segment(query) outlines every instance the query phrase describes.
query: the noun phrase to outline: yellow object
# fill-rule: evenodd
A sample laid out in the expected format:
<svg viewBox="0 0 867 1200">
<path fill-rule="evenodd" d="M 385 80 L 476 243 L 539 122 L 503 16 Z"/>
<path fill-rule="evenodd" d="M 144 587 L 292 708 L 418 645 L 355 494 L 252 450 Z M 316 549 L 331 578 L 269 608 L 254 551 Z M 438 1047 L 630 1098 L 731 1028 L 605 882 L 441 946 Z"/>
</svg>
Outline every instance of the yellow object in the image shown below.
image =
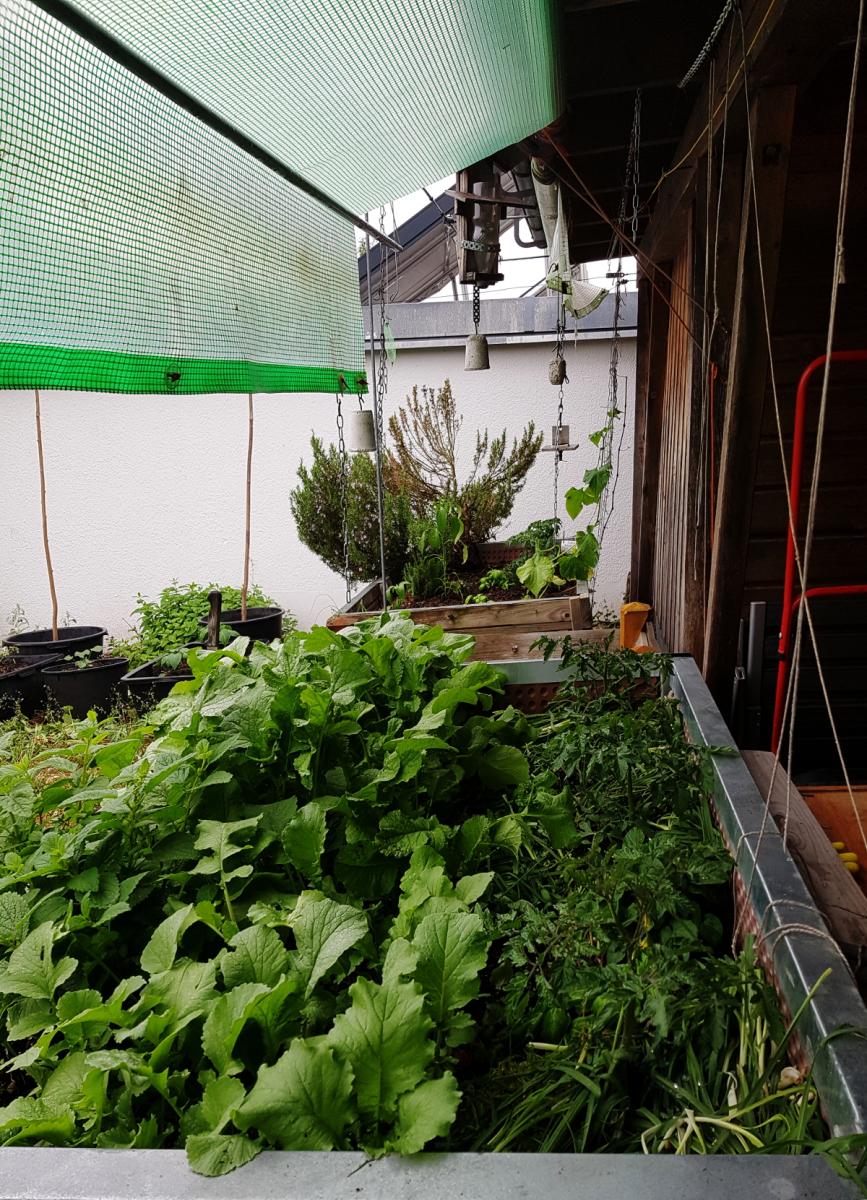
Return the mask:
<svg viewBox="0 0 867 1200">
<path fill-rule="evenodd" d="M 642 602 L 631 602 L 621 606 L 620 613 L 620 629 L 619 644 L 621 649 L 632 649 L 643 650 L 648 647 L 640 647 L 636 644 L 645 626 L 652 607 Z"/>
<path fill-rule="evenodd" d="M 854 874 L 860 870 L 859 864 L 856 862 L 851 862 L 845 861 L 842 865 L 849 871 Z"/>
<path fill-rule="evenodd" d="M 834 841 L 831 846 L 837 851 L 845 851 L 845 843 L 841 841 Z"/>
</svg>

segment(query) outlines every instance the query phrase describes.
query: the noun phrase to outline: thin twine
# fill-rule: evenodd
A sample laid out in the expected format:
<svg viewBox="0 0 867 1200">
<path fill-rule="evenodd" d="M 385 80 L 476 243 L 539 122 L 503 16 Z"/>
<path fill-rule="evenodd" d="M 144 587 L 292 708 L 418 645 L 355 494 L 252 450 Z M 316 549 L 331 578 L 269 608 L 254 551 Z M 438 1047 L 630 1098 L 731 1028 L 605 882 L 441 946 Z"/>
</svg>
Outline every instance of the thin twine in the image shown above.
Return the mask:
<svg viewBox="0 0 867 1200">
<path fill-rule="evenodd" d="M 797 689 L 800 677 L 800 658 L 804 618 L 808 626 L 825 706 L 850 800 L 864 847 L 867 852 L 867 835 L 854 796 L 830 701 L 806 587 L 806 570 L 815 530 L 815 513 L 831 358 L 826 358 L 810 499 L 810 506 L 803 564 L 799 550 L 793 515 L 776 377 L 761 245 L 760 223 L 757 210 L 752 128 L 750 120 L 745 38 L 742 14 L 738 8 L 744 66 L 744 90 L 748 113 L 747 132 L 751 195 L 756 232 L 758 265 L 765 331 L 768 348 L 769 370 L 790 531 L 803 601 L 799 608 L 793 664 L 787 687 L 781 729 L 788 732 L 789 743 L 784 840 L 786 848 L 791 794 L 791 769 Z M 847 203 L 865 1 L 860 0 L 843 156 L 828 331 L 826 343 L 829 356 L 833 342 L 837 297 L 843 253 L 843 233 Z M 771 795 L 779 766 L 783 734 L 775 753 L 762 824 L 762 837 L 766 828 Z M 743 913 L 734 934 L 736 939 L 743 918 Z M 747 888 L 753 877 L 756 863 L 754 858 L 752 873 Z M 757 858 L 761 837 L 756 849 Z"/>
</svg>

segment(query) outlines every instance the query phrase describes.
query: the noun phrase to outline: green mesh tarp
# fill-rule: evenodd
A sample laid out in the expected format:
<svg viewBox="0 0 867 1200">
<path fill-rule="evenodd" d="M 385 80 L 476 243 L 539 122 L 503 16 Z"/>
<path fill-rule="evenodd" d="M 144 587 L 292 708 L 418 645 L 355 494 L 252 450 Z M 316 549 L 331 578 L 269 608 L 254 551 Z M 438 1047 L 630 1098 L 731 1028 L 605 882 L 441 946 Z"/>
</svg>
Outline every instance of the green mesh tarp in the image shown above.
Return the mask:
<svg viewBox="0 0 867 1200">
<path fill-rule="evenodd" d="M 147 393 L 364 390 L 363 347 L 354 233 L 350 225 L 246 155 L 26 0 L 0 0 L 0 388 L 37 386 Z M 85 0 L 78 7 L 135 52 L 298 173 L 357 212 L 385 203 L 525 137 L 558 115 L 557 82 L 553 59 L 552 0 L 153 0 Z"/>
</svg>

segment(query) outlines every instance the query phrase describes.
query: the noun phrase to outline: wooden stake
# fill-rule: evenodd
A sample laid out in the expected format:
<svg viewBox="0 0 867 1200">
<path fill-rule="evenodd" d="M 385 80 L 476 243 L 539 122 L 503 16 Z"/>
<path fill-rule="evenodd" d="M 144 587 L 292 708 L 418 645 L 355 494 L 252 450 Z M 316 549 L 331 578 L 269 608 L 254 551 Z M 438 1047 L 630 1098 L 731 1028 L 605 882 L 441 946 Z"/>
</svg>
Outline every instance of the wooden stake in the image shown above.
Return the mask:
<svg viewBox="0 0 867 1200">
<path fill-rule="evenodd" d="M 244 563 L 243 578 L 241 593 L 241 620 L 245 621 L 247 617 L 247 601 L 249 581 L 250 540 L 251 528 L 251 481 L 254 425 L 253 397 L 251 392 L 248 396 L 248 436 L 246 466 L 245 519 Z"/>
<path fill-rule="evenodd" d="M 37 443 L 40 481 L 40 494 L 43 542 L 52 606 L 51 626 L 52 630 L 52 640 L 58 641 L 58 604 L 48 536 L 44 456 L 41 425 L 41 416 L 40 395 L 38 387 L 34 392 Z"/>
</svg>

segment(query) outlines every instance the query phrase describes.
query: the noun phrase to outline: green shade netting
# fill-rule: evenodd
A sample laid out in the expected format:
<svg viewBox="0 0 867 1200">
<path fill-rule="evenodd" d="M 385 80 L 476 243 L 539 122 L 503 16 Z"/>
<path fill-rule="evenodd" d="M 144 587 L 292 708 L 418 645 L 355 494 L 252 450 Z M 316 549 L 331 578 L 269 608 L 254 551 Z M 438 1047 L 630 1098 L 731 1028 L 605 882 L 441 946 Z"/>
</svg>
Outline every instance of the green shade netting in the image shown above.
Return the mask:
<svg viewBox="0 0 867 1200">
<path fill-rule="evenodd" d="M 364 390 L 363 345 L 353 227 L 256 162 L 26 0 L 0 0 L 0 388 L 42 386 L 146 393 Z M 557 117 L 558 107 L 551 0 L 160 0 L 88 0 L 77 7 L 181 86 L 303 176 L 357 212 L 388 202 L 527 136 Z"/>
</svg>

